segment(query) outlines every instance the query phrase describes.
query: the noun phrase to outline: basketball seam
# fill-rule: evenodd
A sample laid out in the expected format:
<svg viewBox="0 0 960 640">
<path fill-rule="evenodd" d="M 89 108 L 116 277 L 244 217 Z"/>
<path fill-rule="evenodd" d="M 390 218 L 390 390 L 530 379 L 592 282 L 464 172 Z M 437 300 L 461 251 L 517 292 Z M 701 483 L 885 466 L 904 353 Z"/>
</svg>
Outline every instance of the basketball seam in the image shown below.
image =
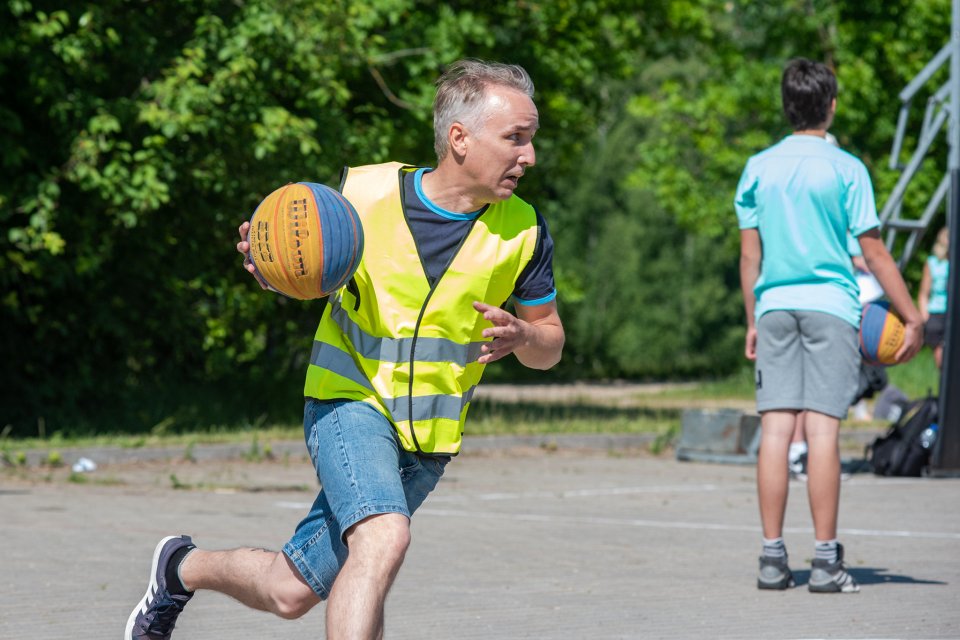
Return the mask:
<svg viewBox="0 0 960 640">
<path fill-rule="evenodd" d="M 278 196 L 278 200 L 276 208 L 274 212 L 274 221 L 275 231 L 274 236 L 278 242 L 282 242 L 288 244 L 289 239 L 285 233 L 277 233 L 276 230 L 280 228 L 278 223 L 279 209 L 284 201 L 283 199 L 286 192 L 293 184 L 286 185 Z M 288 268 L 282 257 L 284 252 L 278 249 L 284 249 L 287 247 L 278 247 L 277 256 L 278 261 L 281 267 L 280 271 L 284 278 L 291 287 L 294 292 L 302 296 L 303 292 L 297 287 L 295 282 L 292 281 L 288 272 Z"/>
</svg>

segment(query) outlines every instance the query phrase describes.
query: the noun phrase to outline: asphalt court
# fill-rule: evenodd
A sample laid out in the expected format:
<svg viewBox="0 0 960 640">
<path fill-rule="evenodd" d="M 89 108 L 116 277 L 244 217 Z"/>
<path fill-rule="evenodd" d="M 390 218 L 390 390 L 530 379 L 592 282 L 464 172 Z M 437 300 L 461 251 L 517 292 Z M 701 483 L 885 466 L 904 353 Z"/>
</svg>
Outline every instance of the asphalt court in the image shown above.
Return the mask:
<svg viewBox="0 0 960 640">
<path fill-rule="evenodd" d="M 683 462 L 638 451 L 538 450 L 468 452 L 453 460 L 437 489 L 413 519 L 413 543 L 387 604 L 386 639 L 597 638 L 960 638 L 960 479 L 888 479 L 858 473 L 843 483 L 840 524 L 849 567 L 863 588 L 855 595 L 814 595 L 805 590 L 813 542 L 804 484 L 792 481 L 785 537 L 800 587 L 784 592 L 760 592 L 754 587 L 760 536 L 753 466 Z M 120 638 L 129 611 L 143 594 L 153 547 L 165 534 L 188 533 L 204 548 L 281 547 L 312 500 L 316 484 L 309 463 L 293 454 L 272 461 L 212 460 L 188 463 L 181 459 L 101 465 L 82 485 L 54 475 L 0 473 L 0 639 Z M 173 638 L 323 638 L 323 604 L 295 622 L 247 610 L 224 596 L 202 592 L 188 605 Z"/>
</svg>

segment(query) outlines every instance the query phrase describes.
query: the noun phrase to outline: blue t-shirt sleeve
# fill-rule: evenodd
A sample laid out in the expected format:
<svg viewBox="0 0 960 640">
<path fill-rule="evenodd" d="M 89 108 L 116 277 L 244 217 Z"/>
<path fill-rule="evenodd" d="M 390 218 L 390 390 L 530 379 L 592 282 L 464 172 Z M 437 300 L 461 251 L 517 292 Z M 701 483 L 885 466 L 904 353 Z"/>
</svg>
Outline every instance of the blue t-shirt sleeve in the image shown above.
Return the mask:
<svg viewBox="0 0 960 640">
<path fill-rule="evenodd" d="M 857 257 L 862 255 L 862 250 L 859 244 L 857 237 L 848 232 L 847 237 L 847 251 L 851 257 Z"/>
<path fill-rule="evenodd" d="M 748 162 L 741 176 L 737 189 L 734 203 L 740 229 L 758 228 L 759 224 L 757 212 L 757 206 L 756 195 L 759 184 L 757 176 L 753 173 L 750 162 Z"/>
<path fill-rule="evenodd" d="M 538 212 L 536 213 L 539 236 L 538 245 L 530 261 L 518 278 L 513 293 L 514 301 L 518 304 L 532 306 L 547 303 L 555 299 L 557 294 L 555 286 L 552 264 L 554 244 L 547 227 L 545 219 Z"/>
<path fill-rule="evenodd" d="M 844 205 L 849 217 L 849 231 L 856 238 L 867 231 L 880 226 L 871 179 L 865 166 L 858 159 L 850 176 L 844 195 Z"/>
</svg>

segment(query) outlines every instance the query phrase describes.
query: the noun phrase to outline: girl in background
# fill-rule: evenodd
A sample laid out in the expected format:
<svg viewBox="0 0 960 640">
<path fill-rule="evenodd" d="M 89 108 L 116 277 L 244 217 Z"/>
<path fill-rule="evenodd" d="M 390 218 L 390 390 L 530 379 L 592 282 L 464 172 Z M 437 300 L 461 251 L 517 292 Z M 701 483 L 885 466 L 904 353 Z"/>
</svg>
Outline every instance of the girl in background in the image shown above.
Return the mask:
<svg viewBox="0 0 960 640">
<path fill-rule="evenodd" d="M 938 233 L 931 255 L 926 260 L 919 289 L 917 305 L 925 321 L 925 344 L 933 348 L 936 364 L 939 370 L 942 365 L 943 344 L 945 332 L 947 305 L 947 292 L 949 269 L 949 230 L 945 226 Z"/>
</svg>

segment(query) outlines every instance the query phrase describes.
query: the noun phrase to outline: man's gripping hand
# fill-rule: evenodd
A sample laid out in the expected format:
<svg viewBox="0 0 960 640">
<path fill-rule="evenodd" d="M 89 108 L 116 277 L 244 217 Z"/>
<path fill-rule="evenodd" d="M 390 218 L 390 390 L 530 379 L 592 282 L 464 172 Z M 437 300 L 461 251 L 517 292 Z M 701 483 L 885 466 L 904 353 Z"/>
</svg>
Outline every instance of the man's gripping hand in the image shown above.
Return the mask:
<svg viewBox="0 0 960 640">
<path fill-rule="evenodd" d="M 244 257 L 243 265 L 244 269 L 254 276 L 254 277 L 260 285 L 262 289 L 268 289 L 267 283 L 258 275 L 249 255 L 250 247 L 248 240 L 250 225 L 249 221 L 245 221 L 240 226 L 238 230 L 240 237 L 240 242 L 237 243 L 236 248 Z"/>
</svg>

